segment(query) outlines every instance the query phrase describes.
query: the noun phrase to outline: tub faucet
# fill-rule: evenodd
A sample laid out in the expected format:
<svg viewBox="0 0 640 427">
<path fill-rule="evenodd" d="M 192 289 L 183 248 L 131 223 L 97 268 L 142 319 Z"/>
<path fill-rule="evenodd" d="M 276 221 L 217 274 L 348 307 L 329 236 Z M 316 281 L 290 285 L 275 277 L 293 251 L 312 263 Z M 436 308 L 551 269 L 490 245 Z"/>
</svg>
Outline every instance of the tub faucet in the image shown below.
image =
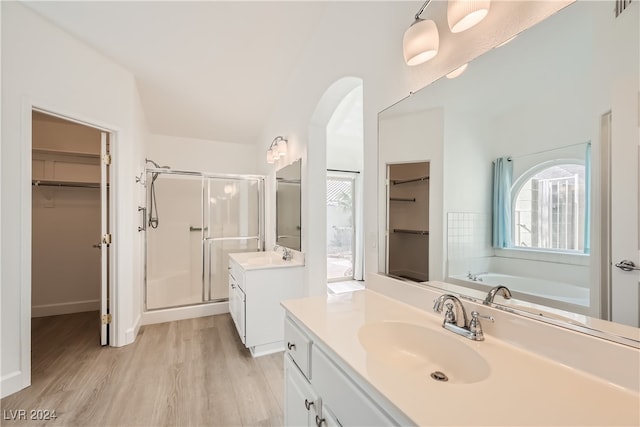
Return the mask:
<svg viewBox="0 0 640 427">
<path fill-rule="evenodd" d="M 482 282 L 484 280 L 480 277 L 483 275 L 485 275 L 489 273 L 487 272 L 482 272 L 472 273 L 470 270 L 467 275 L 467 278 L 473 281 L 478 281 Z"/>
<path fill-rule="evenodd" d="M 456 296 L 449 294 L 444 294 L 436 299 L 434 305 L 434 311 L 438 312 L 442 312 L 443 306 L 447 309 L 445 313 L 444 320 L 442 326 L 448 330 L 472 340 L 477 341 L 483 341 L 484 337 L 481 324 L 479 318 L 482 317 L 494 321 L 493 317 L 480 315 L 477 311 L 473 311 L 471 320 L 469 321 L 464 307 L 461 302 Z M 462 313 L 463 319 L 463 326 L 458 326 L 457 322 L 460 313 Z M 445 304 L 448 300 L 454 303 L 449 302 Z"/>
<path fill-rule="evenodd" d="M 488 305 L 492 303 L 494 299 L 497 294 L 501 294 L 505 299 L 510 299 L 512 296 L 510 291 L 507 287 L 502 285 L 498 285 L 498 286 L 493 287 L 488 293 L 486 297 L 483 302 L 483 304 Z"/>
</svg>

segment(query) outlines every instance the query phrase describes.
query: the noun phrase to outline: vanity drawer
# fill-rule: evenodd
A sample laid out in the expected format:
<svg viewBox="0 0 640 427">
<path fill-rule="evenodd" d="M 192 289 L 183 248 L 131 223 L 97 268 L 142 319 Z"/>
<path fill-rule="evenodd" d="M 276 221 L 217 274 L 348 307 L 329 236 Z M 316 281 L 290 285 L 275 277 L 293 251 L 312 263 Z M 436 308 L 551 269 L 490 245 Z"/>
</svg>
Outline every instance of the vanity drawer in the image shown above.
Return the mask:
<svg viewBox="0 0 640 427">
<path fill-rule="evenodd" d="M 285 350 L 305 376 L 309 380 L 311 377 L 310 362 L 312 341 L 289 317 L 285 317 L 284 334 Z"/>
<path fill-rule="evenodd" d="M 242 267 L 236 262 L 233 259 L 229 258 L 229 263 L 228 268 L 230 276 L 235 280 L 235 284 L 239 286 L 244 291 L 246 291 L 244 284 L 244 271 Z"/>
</svg>

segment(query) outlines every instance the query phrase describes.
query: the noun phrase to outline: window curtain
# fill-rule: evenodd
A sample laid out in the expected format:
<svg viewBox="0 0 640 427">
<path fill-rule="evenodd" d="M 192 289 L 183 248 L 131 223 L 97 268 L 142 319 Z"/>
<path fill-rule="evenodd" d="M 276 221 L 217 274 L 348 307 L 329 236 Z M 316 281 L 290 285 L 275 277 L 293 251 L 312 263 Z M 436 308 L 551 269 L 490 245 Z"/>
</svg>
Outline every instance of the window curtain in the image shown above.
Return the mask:
<svg viewBox="0 0 640 427">
<path fill-rule="evenodd" d="M 584 228 L 584 251 L 585 255 L 590 253 L 591 209 L 591 142 L 587 142 L 585 150 L 585 201 L 584 207 L 585 211 Z"/>
<path fill-rule="evenodd" d="M 496 159 L 493 163 L 494 168 L 493 185 L 493 232 L 492 243 L 494 248 L 506 248 L 511 246 L 512 222 L 512 208 L 511 191 L 513 171 L 513 165 L 507 156 Z"/>
</svg>

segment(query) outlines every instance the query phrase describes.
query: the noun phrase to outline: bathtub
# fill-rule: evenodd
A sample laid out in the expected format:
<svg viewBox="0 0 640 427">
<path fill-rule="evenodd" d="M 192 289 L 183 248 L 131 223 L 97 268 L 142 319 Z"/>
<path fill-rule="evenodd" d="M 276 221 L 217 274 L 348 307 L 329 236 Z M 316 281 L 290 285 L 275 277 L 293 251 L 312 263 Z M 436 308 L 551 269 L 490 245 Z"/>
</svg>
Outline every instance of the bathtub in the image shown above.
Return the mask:
<svg viewBox="0 0 640 427">
<path fill-rule="evenodd" d="M 452 282 L 486 292 L 495 286 L 500 285 L 507 286 L 512 293 L 514 299 L 518 299 L 570 311 L 586 314 L 590 304 L 590 293 L 588 288 L 566 283 L 521 276 L 517 276 L 491 272 L 477 275 L 481 280 L 473 281 L 465 275 L 454 275 L 449 277 Z M 504 302 L 500 297 L 496 297 L 496 302 Z"/>
</svg>

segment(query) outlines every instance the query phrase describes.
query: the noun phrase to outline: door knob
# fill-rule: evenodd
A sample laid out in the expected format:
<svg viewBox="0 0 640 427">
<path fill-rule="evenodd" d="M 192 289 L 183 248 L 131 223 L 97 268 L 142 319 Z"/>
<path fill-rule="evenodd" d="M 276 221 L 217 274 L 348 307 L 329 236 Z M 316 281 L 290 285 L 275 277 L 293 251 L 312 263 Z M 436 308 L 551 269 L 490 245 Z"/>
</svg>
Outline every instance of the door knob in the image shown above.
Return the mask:
<svg viewBox="0 0 640 427">
<path fill-rule="evenodd" d="M 624 260 L 615 264 L 615 267 L 619 268 L 624 271 L 627 271 L 640 270 L 640 267 L 636 267 L 633 261 L 628 260 Z"/>
<path fill-rule="evenodd" d="M 103 244 L 100 243 L 92 245 L 93 248 L 96 248 L 101 249 L 102 245 Z"/>
</svg>

